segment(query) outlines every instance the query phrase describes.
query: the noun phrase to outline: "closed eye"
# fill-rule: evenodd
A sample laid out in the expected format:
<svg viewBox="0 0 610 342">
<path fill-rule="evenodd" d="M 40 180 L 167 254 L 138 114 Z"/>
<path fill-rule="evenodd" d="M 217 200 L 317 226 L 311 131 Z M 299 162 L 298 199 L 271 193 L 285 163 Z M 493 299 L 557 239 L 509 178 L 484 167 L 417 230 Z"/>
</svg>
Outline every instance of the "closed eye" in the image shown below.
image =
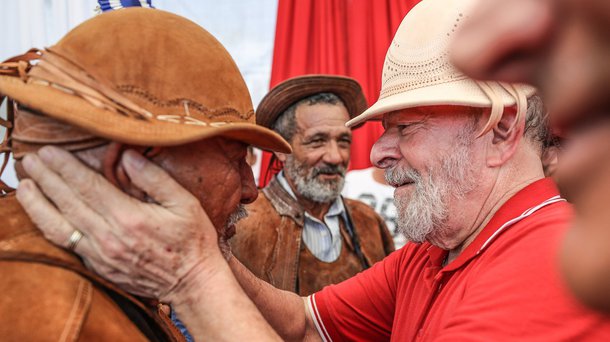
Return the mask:
<svg viewBox="0 0 610 342">
<path fill-rule="evenodd" d="M 418 123 L 411 123 L 407 124 L 401 124 L 397 125 L 397 128 L 401 135 L 406 135 L 413 132 L 415 128 L 420 124 Z"/>
</svg>

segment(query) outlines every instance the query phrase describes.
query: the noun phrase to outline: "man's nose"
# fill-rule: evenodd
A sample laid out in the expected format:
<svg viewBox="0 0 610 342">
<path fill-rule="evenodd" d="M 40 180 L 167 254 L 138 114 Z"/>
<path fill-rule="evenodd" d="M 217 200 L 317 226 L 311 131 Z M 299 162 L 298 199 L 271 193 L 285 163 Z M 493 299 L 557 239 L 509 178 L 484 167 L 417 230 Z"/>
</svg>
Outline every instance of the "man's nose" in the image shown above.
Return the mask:
<svg viewBox="0 0 610 342">
<path fill-rule="evenodd" d="M 328 143 L 326 150 L 323 157 L 323 161 L 328 164 L 336 165 L 341 164 L 344 162 L 341 154 L 341 150 L 339 146 L 336 141 L 332 141 Z"/>
<path fill-rule="evenodd" d="M 397 161 L 401 159 L 401 155 L 400 150 L 398 146 L 398 138 L 396 134 L 390 131 L 386 130 L 382 136 L 376 141 L 372 148 L 371 153 L 371 163 L 376 167 L 384 169 L 393 166 Z"/>
<path fill-rule="evenodd" d="M 258 191 L 255 183 L 253 173 L 251 168 L 248 164 L 244 162 L 245 166 L 242 169 L 241 175 L 242 180 L 242 184 L 241 203 L 243 204 L 247 204 L 251 203 L 255 201 L 258 195 Z"/>
</svg>

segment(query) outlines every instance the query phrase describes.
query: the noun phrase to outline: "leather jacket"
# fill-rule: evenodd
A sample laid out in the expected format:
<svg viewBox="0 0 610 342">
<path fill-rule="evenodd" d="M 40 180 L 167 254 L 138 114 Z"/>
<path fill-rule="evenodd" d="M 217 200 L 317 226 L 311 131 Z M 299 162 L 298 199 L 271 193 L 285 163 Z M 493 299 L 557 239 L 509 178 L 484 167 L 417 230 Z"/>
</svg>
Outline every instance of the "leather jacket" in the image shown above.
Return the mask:
<svg viewBox="0 0 610 342">
<path fill-rule="evenodd" d="M 13 194 L 0 198 L 0 292 L 4 298 L 0 301 L 0 334 L 2 340 L 11 341 L 184 341 L 183 337 L 171 322 L 168 316 L 152 303 L 146 303 L 124 292 L 87 269 L 76 255 L 54 245 L 47 241 L 27 216 Z"/>
<path fill-rule="evenodd" d="M 342 281 L 365 269 L 357 252 L 358 247 L 361 251 L 361 255 L 369 266 L 382 259 L 394 250 L 393 240 L 382 218 L 367 205 L 359 201 L 343 199 L 346 211 L 352 222 L 353 235 L 346 229 L 345 224 L 341 224 L 342 250 L 338 259 L 331 263 L 322 262 L 311 254 L 302 240 L 302 231 L 304 224 L 304 210 L 290 194 L 284 190 L 275 177 L 260 193 L 256 201 L 247 207 L 249 215 L 237 224 L 236 234 L 230 241 L 233 254 L 252 272 L 258 277 L 281 289 L 291 291 L 304 296 L 320 290 L 324 286 Z"/>
</svg>

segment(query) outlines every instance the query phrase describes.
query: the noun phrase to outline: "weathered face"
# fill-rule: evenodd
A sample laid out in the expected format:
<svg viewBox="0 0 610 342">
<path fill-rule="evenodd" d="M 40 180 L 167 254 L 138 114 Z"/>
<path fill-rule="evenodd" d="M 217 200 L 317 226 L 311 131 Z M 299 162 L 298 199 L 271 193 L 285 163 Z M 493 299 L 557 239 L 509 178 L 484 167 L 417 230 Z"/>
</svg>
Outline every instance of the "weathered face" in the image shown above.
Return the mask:
<svg viewBox="0 0 610 342">
<path fill-rule="evenodd" d="M 476 163 L 473 156 L 476 125 L 468 109 L 461 107 L 437 106 L 408 109 L 386 114 L 382 120 L 386 131 L 375 144 L 371 153 L 371 161 L 378 167 L 385 169 L 387 182 L 396 188 L 394 196 L 398 214 L 397 228 L 411 241 L 416 242 L 428 241 L 440 247 L 446 246 L 448 240 L 456 235 L 455 228 L 448 221 L 450 217 L 459 218 L 464 214 L 464 197 L 474 189 L 477 178 Z"/>
<path fill-rule="evenodd" d="M 179 183 L 198 198 L 216 228 L 221 239 L 227 239 L 234 235 L 233 221 L 244 216 L 245 211 L 241 205 L 253 202 L 257 196 L 257 191 L 251 169 L 246 162 L 247 145 L 239 142 L 224 138 L 212 138 L 181 146 L 164 148 L 155 158 L 159 164 L 163 168 Z"/>
<path fill-rule="evenodd" d="M 330 202 L 339 196 L 343 188 L 345 173 L 349 163 L 352 132 L 345 125 L 349 118 L 346 108 L 342 105 L 319 104 L 311 105 L 303 104 L 297 107 L 295 117 L 297 124 L 297 131 L 291 142 L 293 153 L 287 157 L 284 168 L 286 176 L 295 187 L 297 192 L 302 196 L 315 202 L 324 203 Z"/>
</svg>

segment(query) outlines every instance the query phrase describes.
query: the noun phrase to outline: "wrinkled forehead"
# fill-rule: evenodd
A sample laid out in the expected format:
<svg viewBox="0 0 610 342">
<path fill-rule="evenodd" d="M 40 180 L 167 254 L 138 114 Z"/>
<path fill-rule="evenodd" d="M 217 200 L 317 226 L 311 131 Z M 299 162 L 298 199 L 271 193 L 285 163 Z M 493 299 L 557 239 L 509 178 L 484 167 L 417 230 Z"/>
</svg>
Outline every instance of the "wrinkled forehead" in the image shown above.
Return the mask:
<svg viewBox="0 0 610 342">
<path fill-rule="evenodd" d="M 340 104 L 316 104 L 312 105 L 302 106 L 298 108 L 295 119 L 298 130 L 302 132 L 311 131 L 332 131 L 336 130 L 345 131 L 352 131 L 344 125 L 350 118 L 344 105 Z"/>
<path fill-rule="evenodd" d="M 436 105 L 434 106 L 425 106 L 406 108 L 389 112 L 382 115 L 382 122 L 384 126 L 398 120 L 414 120 L 412 121 L 424 120 L 430 118 L 437 120 L 442 120 L 444 119 L 451 120 L 464 117 L 475 117 L 482 116 L 490 110 L 478 107 L 446 105 Z"/>
</svg>

